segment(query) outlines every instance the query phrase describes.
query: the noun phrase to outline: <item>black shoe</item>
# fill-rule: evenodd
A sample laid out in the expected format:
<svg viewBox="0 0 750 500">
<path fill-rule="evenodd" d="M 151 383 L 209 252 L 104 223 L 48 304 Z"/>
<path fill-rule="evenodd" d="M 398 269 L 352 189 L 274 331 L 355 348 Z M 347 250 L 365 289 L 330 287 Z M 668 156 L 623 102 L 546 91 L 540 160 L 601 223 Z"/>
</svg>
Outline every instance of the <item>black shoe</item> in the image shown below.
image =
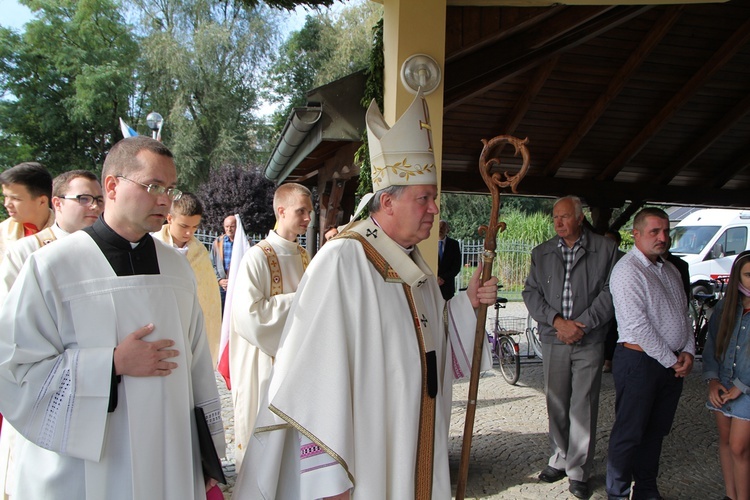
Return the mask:
<svg viewBox="0 0 750 500">
<path fill-rule="evenodd" d="M 569 479 L 569 492 L 579 499 L 588 499 L 590 496 L 590 492 L 588 484 L 586 482 Z"/>
<path fill-rule="evenodd" d="M 538 478 L 542 481 L 549 483 L 553 483 L 558 481 L 566 477 L 566 473 L 564 470 L 560 470 L 550 466 L 548 466 L 539 474 Z"/>
</svg>

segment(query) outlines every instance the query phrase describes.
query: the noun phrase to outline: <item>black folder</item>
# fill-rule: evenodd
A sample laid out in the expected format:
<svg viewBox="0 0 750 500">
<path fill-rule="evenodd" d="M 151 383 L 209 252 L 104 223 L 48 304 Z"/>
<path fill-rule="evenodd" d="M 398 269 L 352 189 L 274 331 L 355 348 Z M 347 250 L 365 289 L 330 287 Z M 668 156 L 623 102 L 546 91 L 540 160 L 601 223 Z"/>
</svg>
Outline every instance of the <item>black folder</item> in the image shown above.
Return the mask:
<svg viewBox="0 0 750 500">
<path fill-rule="evenodd" d="M 202 407 L 195 407 L 195 414 L 203 471 L 205 477 L 210 477 L 223 484 L 227 484 L 220 459 L 218 455 L 207 423 L 204 411 Z"/>
</svg>

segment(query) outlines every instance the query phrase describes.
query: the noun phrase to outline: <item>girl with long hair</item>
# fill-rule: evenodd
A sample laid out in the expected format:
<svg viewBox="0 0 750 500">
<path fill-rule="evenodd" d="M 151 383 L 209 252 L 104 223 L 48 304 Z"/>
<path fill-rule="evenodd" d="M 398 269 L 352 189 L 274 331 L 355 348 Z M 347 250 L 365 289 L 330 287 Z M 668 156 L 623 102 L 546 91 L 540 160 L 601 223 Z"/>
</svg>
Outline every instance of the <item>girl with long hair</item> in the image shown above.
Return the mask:
<svg viewBox="0 0 750 500">
<path fill-rule="evenodd" d="M 703 354 L 703 377 L 708 383 L 708 401 L 705 406 L 715 414 L 719 437 L 719 454 L 725 485 L 726 499 L 737 500 L 750 500 L 750 356 L 749 350 L 750 312 L 750 250 L 738 255 L 733 265 L 724 298 L 717 304 L 716 309 L 709 322 L 708 334 Z"/>
</svg>

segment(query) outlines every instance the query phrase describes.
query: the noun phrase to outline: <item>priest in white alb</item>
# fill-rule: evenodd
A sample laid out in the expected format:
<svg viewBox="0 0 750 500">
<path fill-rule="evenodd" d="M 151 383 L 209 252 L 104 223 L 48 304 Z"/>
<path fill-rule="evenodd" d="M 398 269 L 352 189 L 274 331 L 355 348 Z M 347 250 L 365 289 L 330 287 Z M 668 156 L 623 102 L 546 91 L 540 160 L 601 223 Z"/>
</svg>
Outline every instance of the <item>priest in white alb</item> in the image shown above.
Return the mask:
<svg viewBox="0 0 750 500">
<path fill-rule="evenodd" d="M 207 487 L 216 483 L 203 475 L 194 407 L 202 407 L 213 447 L 204 449 L 224 455 L 224 436 L 219 399 L 192 272 L 186 260 L 148 234 L 160 228 L 173 199 L 179 197 L 175 165 L 170 151 L 158 141 L 141 136 L 123 139 L 112 147 L 104 163 L 102 177 L 106 201 L 104 214 L 94 224 L 30 255 L 0 311 L 0 411 L 27 440 L 16 448 L 17 498 L 35 500 L 136 500 L 155 498 L 168 500 L 205 499 Z"/>
<path fill-rule="evenodd" d="M 366 115 L 375 194 L 369 202 L 370 218 L 349 224 L 316 255 L 301 282 L 291 308 L 274 367 L 266 403 L 259 414 L 250 444 L 232 496 L 236 499 L 307 499 L 330 498 L 378 499 L 449 499 L 451 495 L 448 449 L 453 378 L 467 373 L 476 322 L 475 309 L 482 303 L 493 304 L 497 293 L 496 277 L 481 285 L 476 272 L 467 290 L 445 304 L 433 272 L 422 257 L 416 244 L 428 238 L 437 218 L 437 178 L 426 104 L 421 94 L 392 128 L 388 127 L 374 102 Z M 468 338 L 459 339 L 456 330 Z"/>
<path fill-rule="evenodd" d="M 261 402 L 267 390 L 271 372 L 281 336 L 296 289 L 309 262 L 308 254 L 297 241 L 298 235 L 304 234 L 311 220 L 312 208 L 312 195 L 309 189 L 297 183 L 288 183 L 278 187 L 274 194 L 273 207 L 276 218 L 276 228 L 268 233 L 267 237 L 248 250 L 245 254 L 237 272 L 231 311 L 232 316 L 229 339 L 230 375 L 234 412 L 235 458 L 236 471 L 241 470 L 241 465 Z"/>
</svg>

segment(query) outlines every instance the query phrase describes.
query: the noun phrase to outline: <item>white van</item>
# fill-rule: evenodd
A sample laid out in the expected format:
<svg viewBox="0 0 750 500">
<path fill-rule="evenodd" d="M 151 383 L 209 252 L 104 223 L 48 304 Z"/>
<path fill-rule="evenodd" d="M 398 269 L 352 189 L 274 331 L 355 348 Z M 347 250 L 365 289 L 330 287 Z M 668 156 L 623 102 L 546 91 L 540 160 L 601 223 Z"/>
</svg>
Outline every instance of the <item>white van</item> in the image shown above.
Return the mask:
<svg viewBox="0 0 750 500">
<path fill-rule="evenodd" d="M 672 240 L 671 253 L 679 256 L 689 264 L 691 282 L 694 286 L 707 280 L 728 276 L 735 258 L 739 253 L 750 248 L 748 234 L 750 226 L 750 211 L 727 209 L 701 209 L 690 214 L 673 228 L 671 234 Z"/>
</svg>

